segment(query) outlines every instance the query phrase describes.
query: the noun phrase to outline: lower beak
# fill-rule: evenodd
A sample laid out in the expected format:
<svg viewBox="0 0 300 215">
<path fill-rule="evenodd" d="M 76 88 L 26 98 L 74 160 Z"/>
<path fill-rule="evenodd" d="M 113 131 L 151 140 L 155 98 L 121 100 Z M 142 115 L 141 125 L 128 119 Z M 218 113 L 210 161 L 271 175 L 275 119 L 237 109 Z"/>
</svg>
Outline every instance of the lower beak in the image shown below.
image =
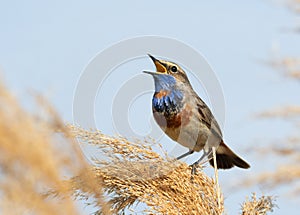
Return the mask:
<svg viewBox="0 0 300 215">
<path fill-rule="evenodd" d="M 160 73 L 149 71 L 143 71 L 144 73 L 152 75 L 158 74 Z"/>
</svg>

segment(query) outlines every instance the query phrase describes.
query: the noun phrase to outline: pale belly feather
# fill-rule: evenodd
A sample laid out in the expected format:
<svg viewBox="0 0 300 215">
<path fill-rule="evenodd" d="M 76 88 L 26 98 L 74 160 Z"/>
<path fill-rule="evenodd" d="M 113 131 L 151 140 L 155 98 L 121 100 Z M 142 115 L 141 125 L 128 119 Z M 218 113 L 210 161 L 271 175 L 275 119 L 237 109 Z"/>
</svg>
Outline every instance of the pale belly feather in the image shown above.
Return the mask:
<svg viewBox="0 0 300 215">
<path fill-rule="evenodd" d="M 185 118 L 185 123 L 181 123 L 181 125 L 177 127 L 170 127 L 166 126 L 167 124 L 167 120 L 162 113 L 156 113 L 155 118 L 156 121 L 163 131 L 173 140 L 179 143 L 183 146 L 188 148 L 191 150 L 198 151 L 202 150 L 206 143 L 208 138 L 211 134 L 211 132 L 207 127 L 206 125 L 202 123 L 199 119 L 199 115 L 196 111 L 190 110 L 191 112 L 188 117 L 188 119 L 187 120 L 185 115 L 180 118 Z"/>
<path fill-rule="evenodd" d="M 210 133 L 209 129 L 203 124 L 195 117 L 191 117 L 190 121 L 187 125 L 178 127 L 179 128 L 166 128 L 165 132 L 170 138 L 191 150 L 198 151 L 202 150 L 207 140 Z"/>
</svg>

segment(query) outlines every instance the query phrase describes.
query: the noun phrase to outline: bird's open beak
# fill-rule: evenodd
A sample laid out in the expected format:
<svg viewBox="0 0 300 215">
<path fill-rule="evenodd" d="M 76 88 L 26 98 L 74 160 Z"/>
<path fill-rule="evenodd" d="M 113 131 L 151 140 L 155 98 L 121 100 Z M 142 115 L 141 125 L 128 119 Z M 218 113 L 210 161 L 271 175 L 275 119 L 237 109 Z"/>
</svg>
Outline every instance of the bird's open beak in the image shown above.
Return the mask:
<svg viewBox="0 0 300 215">
<path fill-rule="evenodd" d="M 166 65 L 157 59 L 152 56 L 153 55 L 148 54 L 148 55 L 152 60 L 156 67 L 156 72 L 143 71 L 146 73 L 151 74 L 167 74 L 167 70 Z"/>
</svg>

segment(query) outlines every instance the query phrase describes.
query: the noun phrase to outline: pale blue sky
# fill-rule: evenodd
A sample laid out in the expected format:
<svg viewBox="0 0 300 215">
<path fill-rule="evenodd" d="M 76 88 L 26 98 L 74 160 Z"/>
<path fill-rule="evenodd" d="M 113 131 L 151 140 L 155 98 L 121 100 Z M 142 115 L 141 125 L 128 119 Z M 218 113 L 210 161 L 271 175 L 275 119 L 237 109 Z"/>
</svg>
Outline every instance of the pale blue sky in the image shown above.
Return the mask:
<svg viewBox="0 0 300 215">
<path fill-rule="evenodd" d="M 0 3 L 0 68 L 7 84 L 26 103 L 28 96 L 26 90 L 33 89 L 46 95 L 59 111 L 65 121 L 72 121 L 72 103 L 74 91 L 81 73 L 92 58 L 102 50 L 121 40 L 142 35 L 156 35 L 174 38 L 188 44 L 203 54 L 214 69 L 223 87 L 226 104 L 226 120 L 224 134 L 226 142 L 253 165 L 250 171 L 233 170 L 220 172 L 220 180 L 223 188 L 228 214 L 236 214 L 244 197 L 254 192 L 277 195 L 279 208 L 273 214 L 290 214 L 296 211 L 297 202 L 282 195 L 285 190 L 267 190 L 260 186 L 233 192 L 228 185 L 241 178 L 256 174 L 260 171 L 272 169 L 272 158 L 265 159 L 256 157 L 254 152 L 249 152 L 245 149 L 250 146 L 267 143 L 271 140 L 285 137 L 290 127 L 280 121 L 256 121 L 251 116 L 259 111 L 286 104 L 297 103 L 298 84 L 280 76 L 271 68 L 259 62 L 280 55 L 300 55 L 299 36 L 284 30 L 295 25 L 296 19 L 294 14 L 283 6 L 271 1 L 240 1 L 234 0 L 218 3 L 211 1 L 134 1 L 129 1 L 50 1 L 46 3 L 39 1 L 8 1 Z M 117 70 L 123 70 L 121 78 L 141 73 L 141 68 L 148 69 L 154 68 L 150 61 L 145 60 L 135 67 L 132 63 Z M 108 126 L 98 128 L 110 133 L 114 133 L 108 122 Z M 102 108 L 96 103 L 97 111 Z M 127 73 L 126 68 L 132 69 Z"/>
</svg>

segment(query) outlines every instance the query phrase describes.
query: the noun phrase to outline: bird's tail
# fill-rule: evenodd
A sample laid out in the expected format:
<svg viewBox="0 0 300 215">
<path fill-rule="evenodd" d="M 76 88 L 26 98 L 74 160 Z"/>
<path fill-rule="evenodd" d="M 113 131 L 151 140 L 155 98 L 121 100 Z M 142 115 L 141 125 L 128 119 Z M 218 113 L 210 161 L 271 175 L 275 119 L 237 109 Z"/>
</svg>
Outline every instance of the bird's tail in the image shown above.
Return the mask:
<svg viewBox="0 0 300 215">
<path fill-rule="evenodd" d="M 229 169 L 235 166 L 246 169 L 250 167 L 250 166 L 247 162 L 242 159 L 237 155 L 222 141 L 218 148 L 217 149 L 216 154 L 217 168 L 220 169 Z M 211 155 L 210 163 L 213 167 L 214 165 L 214 161 Z"/>
</svg>

